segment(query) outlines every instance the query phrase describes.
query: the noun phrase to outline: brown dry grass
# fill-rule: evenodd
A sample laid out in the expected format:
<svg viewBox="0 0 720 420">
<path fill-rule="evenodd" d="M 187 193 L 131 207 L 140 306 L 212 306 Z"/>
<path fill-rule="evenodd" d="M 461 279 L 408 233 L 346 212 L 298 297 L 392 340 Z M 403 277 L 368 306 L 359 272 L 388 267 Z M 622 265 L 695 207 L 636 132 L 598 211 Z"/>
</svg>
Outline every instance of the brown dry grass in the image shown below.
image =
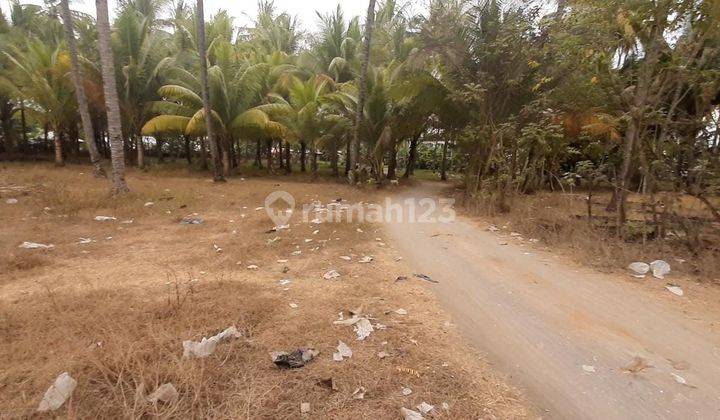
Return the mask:
<svg viewBox="0 0 720 420">
<path fill-rule="evenodd" d="M 698 233 L 695 246 L 688 246 L 689 239 L 682 229 L 667 228 L 670 233 L 664 240 L 652 240 L 652 216 L 641 210 L 649 198 L 636 194 L 629 197 L 629 215 L 631 235 L 623 240 L 614 235 L 615 215 L 604 210 L 611 198 L 611 193 L 596 194 L 593 199 L 593 222 L 588 224 L 586 193 L 539 192 L 531 195 L 510 197 L 509 212 L 501 213 L 496 211 L 491 200 L 478 200 L 468 203 L 467 209 L 470 213 L 484 215 L 499 228 L 520 233 L 526 238 L 536 238 L 545 246 L 568 255 L 577 261 L 604 271 L 624 270 L 629 263 L 636 261 L 666 260 L 670 263 L 674 272 L 702 281 L 720 282 L 720 225 L 714 222 L 711 215 L 700 201 L 692 197 L 667 194 L 657 199 L 667 207 L 667 212 L 682 215 Z"/>
<path fill-rule="evenodd" d="M 304 225 L 295 215 L 290 229 L 270 234 L 263 233 L 272 225 L 264 212 L 254 210 L 272 189 L 291 191 L 300 205 L 318 199 L 326 203 L 340 196 L 354 201 L 371 201 L 374 195 L 332 183 L 308 184 L 286 178 L 235 180 L 217 186 L 202 178 L 178 174 L 129 174 L 132 195 L 118 199 L 109 199 L 107 181 L 93 179 L 86 167 L 53 168 L 42 165 L 8 165 L 0 169 L 0 186 L 25 186 L 16 205 L 5 204 L 7 188 L 0 199 L 0 360 L 0 417 L 30 417 L 49 384 L 64 370 L 78 380 L 78 389 L 56 415 L 87 418 L 148 417 L 299 418 L 301 401 L 312 405 L 311 418 L 394 418 L 401 406 L 411 408 L 423 401 L 436 405 L 437 418 L 521 418 L 533 415 L 519 394 L 495 375 L 481 356 L 465 346 L 443 312 L 438 307 L 428 285 L 412 280 L 396 283 L 395 277 L 412 271 L 396 260 L 397 251 L 374 240 L 384 234 L 373 225 L 336 224 Z M 210 335 L 235 324 L 246 337 L 223 345 L 207 360 L 183 360 L 181 341 Z M 352 328 L 333 325 L 338 312 L 358 307 L 389 328 L 374 332 L 365 342 L 356 341 Z M 322 351 L 318 359 L 298 370 L 279 370 L 270 361 L 268 351 L 293 349 L 310 345 Z M 164 382 L 172 382 L 181 394 L 178 403 L 153 405 L 136 400 L 136 389 L 143 383 L 149 392 Z M 340 339 L 354 350 L 352 359 L 333 363 L 331 355 Z M 35 251 L 16 248 L 23 240 L 55 244 L 52 251 Z M 201 226 L 179 225 L 180 218 L 194 212 L 206 220 Z M 335 281 L 322 280 L 322 273 L 333 267 L 343 275 Z M 364 400 L 353 400 L 352 393 L 359 385 L 368 389 Z M 116 216 L 117 222 L 93 222 L 94 215 Z M 326 389 L 320 381 L 333 377 L 339 390 Z M 376 256 L 370 265 L 355 262 L 363 255 Z M 286 290 L 276 282 L 284 277 L 293 280 Z M 96 243 L 78 245 L 78 237 L 91 237 Z M 399 393 L 405 385 L 414 391 L 408 398 Z M 393 310 L 403 307 L 409 315 L 400 317 Z M 352 263 L 339 259 L 339 255 L 353 255 Z M 246 270 L 248 263 L 259 265 L 259 270 Z M 376 355 L 385 350 L 390 356 L 381 360 Z M 449 413 L 440 408 L 442 401 L 450 405 Z M 222 246 L 223 253 L 216 253 L 212 244 Z M 156 202 L 152 208 L 142 206 L 147 201 Z M 281 239 L 268 245 L 267 240 L 277 236 Z M 133 217 L 133 224 L 118 223 Z"/>
</svg>

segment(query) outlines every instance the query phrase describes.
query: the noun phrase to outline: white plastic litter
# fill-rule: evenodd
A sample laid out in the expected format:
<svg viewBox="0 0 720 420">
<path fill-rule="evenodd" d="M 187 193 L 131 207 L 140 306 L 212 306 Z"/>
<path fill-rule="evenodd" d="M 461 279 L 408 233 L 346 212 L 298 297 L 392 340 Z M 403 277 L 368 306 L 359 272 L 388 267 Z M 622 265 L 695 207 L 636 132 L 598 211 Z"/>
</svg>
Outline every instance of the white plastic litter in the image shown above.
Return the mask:
<svg viewBox="0 0 720 420">
<path fill-rule="evenodd" d="M 39 404 L 37 411 L 43 412 L 55 410 L 62 406 L 66 400 L 70 397 L 77 385 L 77 381 L 71 377 L 68 372 L 64 372 L 57 377 L 52 385 L 46 391 L 43 398 Z"/>
<path fill-rule="evenodd" d="M 310 412 L 311 410 L 311 408 L 310 403 L 306 402 L 302 402 L 304 403 L 301 403 L 300 408 L 302 414 L 306 414 Z"/>
<path fill-rule="evenodd" d="M 167 403 L 171 403 L 177 400 L 179 394 L 175 387 L 170 383 L 165 383 L 160 386 L 152 393 L 147 397 L 147 401 L 153 403 L 162 402 Z"/>
<path fill-rule="evenodd" d="M 422 415 L 426 415 L 435 408 L 434 407 L 434 406 L 423 401 L 422 403 L 416 406 L 416 407 Z"/>
<path fill-rule="evenodd" d="M 346 261 L 351 261 L 352 258 L 350 256 L 346 256 L 344 255 L 339 257 L 341 258 L 339 259 L 342 259 Z"/>
<path fill-rule="evenodd" d="M 652 271 L 654 277 L 660 279 L 664 279 L 666 275 L 670 273 L 671 269 L 669 264 L 662 260 L 655 260 L 650 263 L 649 267 Z"/>
<path fill-rule="evenodd" d="M 595 373 L 596 371 L 594 366 L 588 365 L 582 365 L 582 369 L 587 373 Z"/>
<path fill-rule="evenodd" d="M 671 374 L 676 382 L 683 385 L 687 385 L 687 383 L 686 379 L 681 376 L 671 372 Z"/>
<path fill-rule="evenodd" d="M 94 220 L 97 221 L 112 221 L 117 220 L 115 217 L 107 216 L 95 216 Z"/>
<path fill-rule="evenodd" d="M 88 244 L 93 242 L 94 241 L 90 238 L 82 238 L 82 236 L 79 240 L 78 244 Z"/>
<path fill-rule="evenodd" d="M 403 407 L 400 410 L 401 415 L 403 416 L 404 420 L 423 420 L 424 418 L 422 414 L 413 410 L 407 409 Z"/>
<path fill-rule="evenodd" d="M 358 261 L 361 263 L 369 263 L 375 259 L 371 256 L 364 256 Z"/>
<path fill-rule="evenodd" d="M 204 358 L 210 356 L 215 350 L 217 345 L 233 338 L 239 338 L 243 335 L 237 330 L 235 326 L 231 326 L 220 333 L 209 338 L 204 338 L 199 342 L 188 340 L 183 341 L 183 350 L 184 348 L 183 357 L 186 358 Z"/>
<path fill-rule="evenodd" d="M 363 340 L 369 336 L 374 330 L 372 325 L 367 318 L 360 318 L 354 325 L 354 330 L 357 335 L 357 340 Z"/>
<path fill-rule="evenodd" d="M 403 396 L 408 396 L 412 394 L 412 389 L 408 388 L 409 387 L 405 387 L 403 388 L 402 388 L 401 392 Z"/>
<path fill-rule="evenodd" d="M 645 277 L 645 273 L 646 275 L 650 269 L 650 265 L 646 263 L 642 262 L 632 262 L 628 267 L 628 268 L 635 277 L 639 277 L 640 278 Z"/>
<path fill-rule="evenodd" d="M 407 315 L 407 310 L 403 309 L 404 308 L 400 308 L 396 310 L 395 313 L 399 315 Z"/>
<path fill-rule="evenodd" d="M 366 390 L 363 386 L 359 386 L 361 387 L 356 388 L 353 393 L 352 395 L 354 400 L 355 399 L 360 400 L 364 399 L 364 396 L 366 392 Z"/>
<path fill-rule="evenodd" d="M 18 200 L 14 198 L 8 198 L 6 201 L 7 204 L 17 204 L 18 202 Z"/>
<path fill-rule="evenodd" d="M 330 270 L 325 273 L 324 272 L 323 278 L 326 279 L 332 279 L 340 277 L 340 274 L 335 270 Z"/>
<path fill-rule="evenodd" d="M 351 358 L 353 353 L 351 349 L 344 342 L 340 341 L 339 340 L 337 348 L 337 352 L 333 353 L 333 360 L 336 361 L 343 361 L 345 357 L 346 358 Z"/>
<path fill-rule="evenodd" d="M 248 265 L 246 268 L 250 270 L 257 270 L 259 267 L 256 265 Z"/>
<path fill-rule="evenodd" d="M 55 245 L 51 244 L 45 244 L 30 242 L 23 242 L 19 247 L 19 248 L 30 249 L 53 249 Z"/>
<path fill-rule="evenodd" d="M 669 285 L 665 287 L 667 288 L 666 289 L 672 293 L 678 296 L 683 296 L 684 294 L 684 292 L 682 288 L 678 286 L 674 285 Z"/>
<path fill-rule="evenodd" d="M 144 205 L 144 207 L 150 207 L 154 206 L 155 203 L 153 202 L 146 202 Z"/>
</svg>

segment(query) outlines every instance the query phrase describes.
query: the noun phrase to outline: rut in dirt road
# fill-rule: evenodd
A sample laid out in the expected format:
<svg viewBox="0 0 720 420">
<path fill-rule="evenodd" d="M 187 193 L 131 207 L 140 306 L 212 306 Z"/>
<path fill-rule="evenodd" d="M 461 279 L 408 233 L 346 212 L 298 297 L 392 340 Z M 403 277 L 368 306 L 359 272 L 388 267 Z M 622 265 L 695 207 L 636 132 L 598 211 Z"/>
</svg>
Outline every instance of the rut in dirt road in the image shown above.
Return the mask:
<svg viewBox="0 0 720 420">
<path fill-rule="evenodd" d="M 505 240 L 478 227 L 472 220 L 459 217 L 452 223 L 414 223 L 398 221 L 387 223 L 386 228 L 412 266 L 441 282 L 431 286 L 470 342 L 489 357 L 499 370 L 525 391 L 543 414 L 549 418 L 586 419 L 694 418 L 707 419 L 720 417 L 720 360 L 717 335 L 707 327 L 711 320 L 691 320 L 677 309 L 653 297 L 648 291 L 612 276 L 551 261 L 549 256 L 511 242 L 508 246 L 501 245 Z M 444 186 L 424 184 L 392 198 L 399 203 L 408 198 L 440 197 Z"/>
</svg>

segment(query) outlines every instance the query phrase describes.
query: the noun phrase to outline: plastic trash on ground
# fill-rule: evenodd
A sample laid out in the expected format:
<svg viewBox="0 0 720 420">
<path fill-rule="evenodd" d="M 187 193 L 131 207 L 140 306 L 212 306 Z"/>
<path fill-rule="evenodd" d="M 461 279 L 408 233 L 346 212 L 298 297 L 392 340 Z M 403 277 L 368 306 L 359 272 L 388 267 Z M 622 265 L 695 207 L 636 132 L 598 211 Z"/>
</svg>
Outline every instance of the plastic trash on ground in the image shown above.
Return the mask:
<svg viewBox="0 0 720 420">
<path fill-rule="evenodd" d="M 39 404 L 37 411 L 43 412 L 56 410 L 64 404 L 66 400 L 70 397 L 77 385 L 77 381 L 71 377 L 68 372 L 64 372 L 57 377 L 52 385 L 46 391 L 43 398 Z"/>
<path fill-rule="evenodd" d="M 647 264 L 643 262 L 634 262 L 628 265 L 628 270 L 636 277 L 640 278 L 645 277 L 645 273 L 646 275 L 650 269 L 650 265 Z"/>
<path fill-rule="evenodd" d="M 160 386 L 152 393 L 147 397 L 147 401 L 153 403 L 162 402 L 166 403 L 170 403 L 174 402 L 179 398 L 179 394 L 175 388 L 171 383 L 165 383 Z"/>
<path fill-rule="evenodd" d="M 660 279 L 664 279 L 666 275 L 670 273 L 671 269 L 669 264 L 662 260 L 655 260 L 650 263 L 649 267 L 652 271 L 654 277 Z"/>
<path fill-rule="evenodd" d="M 199 342 L 188 340 L 183 341 L 183 358 L 204 358 L 210 356 L 215 350 L 217 345 L 233 338 L 239 338 L 242 336 L 235 326 L 231 326 L 220 333 L 209 338 L 204 338 Z"/>
<path fill-rule="evenodd" d="M 346 358 L 351 358 L 353 353 L 352 352 L 352 351 L 347 344 L 341 341 L 338 342 L 337 350 L 338 351 L 333 354 L 333 360 L 336 361 L 343 361 L 345 357 Z"/>
<path fill-rule="evenodd" d="M 678 296 L 683 296 L 684 294 L 684 292 L 682 288 L 676 285 L 671 285 L 671 284 L 666 286 L 666 289 L 672 293 Z"/>
<path fill-rule="evenodd" d="M 290 353 L 286 352 L 271 352 L 270 354 L 272 362 L 277 366 L 281 368 L 298 368 L 302 367 L 313 359 L 318 356 L 320 352 L 312 348 L 300 348 Z"/>
<path fill-rule="evenodd" d="M 423 420 L 424 418 L 422 414 L 413 410 L 407 409 L 403 407 L 400 410 L 401 415 L 403 416 L 404 420 Z"/>
<path fill-rule="evenodd" d="M 51 244 L 43 244 L 39 243 L 29 242 L 26 241 L 19 245 L 19 248 L 30 249 L 53 249 L 55 245 Z"/>
<path fill-rule="evenodd" d="M 372 325 L 367 318 L 360 318 L 354 325 L 354 330 L 357 335 L 357 340 L 363 340 L 369 336 L 374 330 Z"/>
</svg>

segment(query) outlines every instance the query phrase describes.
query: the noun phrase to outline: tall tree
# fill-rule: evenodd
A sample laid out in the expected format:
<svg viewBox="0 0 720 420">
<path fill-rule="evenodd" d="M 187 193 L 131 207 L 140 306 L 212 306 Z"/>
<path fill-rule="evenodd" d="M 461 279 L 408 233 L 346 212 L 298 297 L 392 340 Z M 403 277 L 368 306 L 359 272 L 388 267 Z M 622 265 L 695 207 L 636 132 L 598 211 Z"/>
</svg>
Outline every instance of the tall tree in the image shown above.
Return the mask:
<svg viewBox="0 0 720 420">
<path fill-rule="evenodd" d="M 197 10 L 196 14 L 198 35 L 198 48 L 200 59 L 200 73 L 202 97 L 205 120 L 206 133 L 210 147 L 211 157 L 213 165 L 213 178 L 214 182 L 224 182 L 223 169 L 219 152 L 219 146 L 214 129 L 214 122 L 211 113 L 207 64 L 207 54 L 205 40 L 205 29 L 203 0 L 197 0 Z"/>
<path fill-rule="evenodd" d="M 103 89 L 105 100 L 109 138 L 110 142 L 112 169 L 112 191 L 114 195 L 123 194 L 129 190 L 125 179 L 125 166 L 120 109 L 115 76 L 115 67 L 113 53 L 111 47 L 107 0 L 96 0 L 96 5 L 99 49 L 102 69 Z"/>
<path fill-rule="evenodd" d="M 359 81 L 359 88 L 357 106 L 357 110 L 355 118 L 355 123 L 349 157 L 351 170 L 349 174 L 351 183 L 357 182 L 357 172 L 359 164 L 360 152 L 360 127 L 362 119 L 366 93 L 366 83 L 368 67 L 370 62 L 370 51 L 375 13 L 375 0 L 369 0 L 369 2 L 366 19 L 364 44 L 361 71 Z"/>
<path fill-rule="evenodd" d="M 71 75 L 75 90 L 75 94 L 81 119 L 85 137 L 85 141 L 93 167 L 93 172 L 96 177 L 106 177 L 102 164 L 101 157 L 98 150 L 92 125 L 91 118 L 82 78 L 73 26 L 73 22 L 68 0 L 61 0 L 61 13 L 66 34 L 66 40 L 70 55 L 71 63 Z"/>
</svg>

